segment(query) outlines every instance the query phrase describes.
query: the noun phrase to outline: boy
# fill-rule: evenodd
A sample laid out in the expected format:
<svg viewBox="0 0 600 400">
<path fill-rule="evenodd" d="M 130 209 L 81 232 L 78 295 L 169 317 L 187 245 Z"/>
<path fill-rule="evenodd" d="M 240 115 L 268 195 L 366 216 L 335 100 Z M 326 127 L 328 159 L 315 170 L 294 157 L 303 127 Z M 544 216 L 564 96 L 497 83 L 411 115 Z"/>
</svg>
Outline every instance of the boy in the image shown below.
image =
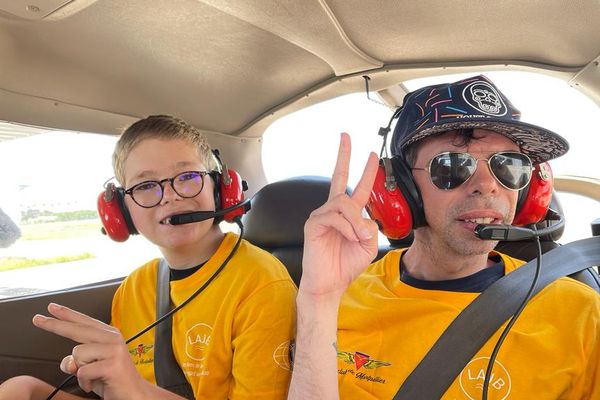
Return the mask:
<svg viewBox="0 0 600 400">
<path fill-rule="evenodd" d="M 286 395 L 290 371 L 273 355 L 293 337 L 296 288 L 282 264 L 269 254 L 242 240 L 230 261 L 206 289 L 172 317 L 172 345 L 175 358 L 190 384 L 195 398 L 229 399 L 281 399 Z M 127 128 L 117 143 L 113 158 L 115 176 L 124 189 L 124 203 L 138 232 L 158 246 L 170 269 L 170 299 L 175 307 L 183 302 L 216 272 L 234 248 L 239 235 L 223 233 L 213 219 L 182 225 L 172 225 L 167 222 L 173 215 L 216 209 L 214 173 L 219 167 L 204 136 L 195 128 L 174 117 L 157 115 L 144 118 Z M 82 343 L 61 363 L 61 370 L 76 375 L 82 390 L 92 391 L 107 399 L 182 399 L 155 385 L 154 362 L 154 329 L 126 345 L 125 340 L 156 320 L 156 287 L 158 260 L 152 260 L 129 275 L 120 286 L 112 301 L 112 327 L 55 303 L 47 308 L 54 318 L 36 315 L 33 321 L 36 326 Z M 53 388 L 32 377 L 17 377 L 0 386 L 0 398 L 46 398 Z M 54 399 L 74 399 L 79 397 L 61 392 Z"/>
</svg>

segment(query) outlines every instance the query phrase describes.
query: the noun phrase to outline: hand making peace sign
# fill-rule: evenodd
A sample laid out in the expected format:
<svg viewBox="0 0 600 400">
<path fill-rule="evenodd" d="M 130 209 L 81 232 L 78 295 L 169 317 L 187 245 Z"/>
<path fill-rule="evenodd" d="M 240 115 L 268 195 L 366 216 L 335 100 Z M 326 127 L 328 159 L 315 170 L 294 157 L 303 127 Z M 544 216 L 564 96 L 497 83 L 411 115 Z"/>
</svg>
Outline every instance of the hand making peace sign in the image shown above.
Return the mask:
<svg viewBox="0 0 600 400">
<path fill-rule="evenodd" d="M 362 211 L 368 200 L 378 167 L 378 159 L 374 152 L 370 154 L 362 176 L 351 196 L 346 194 L 351 150 L 350 136 L 342 132 L 337 160 L 332 179 L 328 201 L 312 213 L 304 228 L 305 239 L 303 261 L 303 274 L 299 290 L 312 296 L 333 295 L 340 296 L 350 284 L 369 264 L 377 254 L 377 227 L 374 221 L 363 217 Z"/>
</svg>

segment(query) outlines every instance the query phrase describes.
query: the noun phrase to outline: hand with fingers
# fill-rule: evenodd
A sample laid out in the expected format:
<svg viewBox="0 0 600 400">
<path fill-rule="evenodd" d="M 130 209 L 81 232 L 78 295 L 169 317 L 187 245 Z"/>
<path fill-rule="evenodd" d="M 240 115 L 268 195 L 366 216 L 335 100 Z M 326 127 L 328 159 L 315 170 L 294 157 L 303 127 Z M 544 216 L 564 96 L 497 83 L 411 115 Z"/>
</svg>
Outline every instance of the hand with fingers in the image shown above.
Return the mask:
<svg viewBox="0 0 600 400">
<path fill-rule="evenodd" d="M 92 391 L 105 399 L 162 398 L 180 398 L 153 385 L 142 378 L 137 371 L 132 361 L 125 342 L 119 330 L 100 321 L 66 307 L 51 303 L 47 308 L 52 317 L 47 317 L 39 314 L 33 317 L 34 326 L 81 343 L 74 347 L 72 354 L 64 358 L 60 367 L 63 372 L 75 375 L 81 388 L 87 392 Z M 161 394 L 154 397 L 149 394 L 157 391 Z"/>
<path fill-rule="evenodd" d="M 371 153 L 362 176 L 351 196 L 346 194 L 351 150 L 350 135 L 342 133 L 338 156 L 332 179 L 328 201 L 312 213 L 304 228 L 305 240 L 303 260 L 303 273 L 299 291 L 312 295 L 340 297 L 354 279 L 366 268 L 377 254 L 377 227 L 374 221 L 363 217 L 362 211 L 369 199 L 378 165 L 377 155 Z"/>
<path fill-rule="evenodd" d="M 372 220 L 363 217 L 362 211 L 370 196 L 378 165 L 377 155 L 371 153 L 361 178 L 351 196 L 346 194 L 351 148 L 350 137 L 344 133 L 341 138 L 337 161 L 332 178 L 329 199 L 324 205 L 313 212 L 305 224 L 304 235 L 303 271 L 297 299 L 297 335 L 292 380 L 288 394 L 288 400 L 306 400 L 310 399 L 329 400 L 338 399 L 336 335 L 337 327 L 337 313 L 342 295 L 354 279 L 363 272 L 377 254 L 377 226 Z"/>
</svg>

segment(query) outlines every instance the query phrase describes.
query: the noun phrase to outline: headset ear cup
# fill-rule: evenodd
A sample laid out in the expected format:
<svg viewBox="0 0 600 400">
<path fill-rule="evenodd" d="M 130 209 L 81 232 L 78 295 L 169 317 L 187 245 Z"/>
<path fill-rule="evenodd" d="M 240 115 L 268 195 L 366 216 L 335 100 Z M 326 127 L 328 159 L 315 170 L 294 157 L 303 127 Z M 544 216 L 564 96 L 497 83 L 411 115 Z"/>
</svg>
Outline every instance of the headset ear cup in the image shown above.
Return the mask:
<svg viewBox="0 0 600 400">
<path fill-rule="evenodd" d="M 123 188 L 117 188 L 117 197 L 119 202 L 123 217 L 124 218 L 130 234 L 134 235 L 139 233 L 132 220 L 131 215 L 125 202 L 125 194 Z"/>
<path fill-rule="evenodd" d="M 124 202 L 124 192 L 122 188 L 118 188 L 112 183 L 108 183 L 105 191 L 99 194 L 97 201 L 98 212 L 102 223 L 104 232 L 113 240 L 120 242 L 127 240 L 130 234 L 136 234 L 138 233 L 131 219 L 130 215 Z"/>
<path fill-rule="evenodd" d="M 512 224 L 516 226 L 524 226 L 537 223 L 543 220 L 546 215 L 552 199 L 553 179 L 552 171 L 548 162 L 538 164 L 534 165 L 531 180 L 527 187 L 519 192 L 515 217 Z"/>
<path fill-rule="evenodd" d="M 234 169 L 228 169 L 222 172 L 224 173 L 219 177 L 220 209 L 224 209 L 232 207 L 244 201 L 244 191 L 247 190 L 247 186 L 246 182 L 242 180 L 240 175 Z M 242 215 L 247 211 L 247 207 L 242 206 L 224 214 L 223 219 L 228 222 L 233 222 L 235 218 Z"/>
<path fill-rule="evenodd" d="M 235 170 L 229 169 L 222 161 L 220 157 L 220 153 L 218 149 L 213 149 L 212 152 L 215 159 L 220 168 L 221 173 L 211 174 L 215 182 L 215 191 L 214 196 L 216 210 L 222 210 L 233 207 L 244 201 L 244 193 L 248 188 L 246 181 L 242 180 L 240 175 Z M 224 220 L 230 223 L 237 217 L 242 215 L 250 209 L 250 204 L 245 204 L 226 213 L 221 217 L 217 217 L 213 220 L 218 223 Z"/>
<path fill-rule="evenodd" d="M 402 157 L 397 155 L 391 159 L 393 170 L 398 186 L 404 197 L 411 211 L 413 224 L 412 229 L 427 226 L 424 210 L 424 208 L 420 192 L 414 180 L 410 166 Z"/>
<path fill-rule="evenodd" d="M 368 214 L 377 224 L 380 230 L 388 239 L 399 240 L 405 237 L 410 233 L 413 226 L 412 214 L 409 206 L 404 196 L 397 185 L 390 186 L 390 181 L 383 165 L 384 160 L 380 160 L 380 164 L 377 171 L 373 187 L 368 201 L 365 207 Z"/>
</svg>

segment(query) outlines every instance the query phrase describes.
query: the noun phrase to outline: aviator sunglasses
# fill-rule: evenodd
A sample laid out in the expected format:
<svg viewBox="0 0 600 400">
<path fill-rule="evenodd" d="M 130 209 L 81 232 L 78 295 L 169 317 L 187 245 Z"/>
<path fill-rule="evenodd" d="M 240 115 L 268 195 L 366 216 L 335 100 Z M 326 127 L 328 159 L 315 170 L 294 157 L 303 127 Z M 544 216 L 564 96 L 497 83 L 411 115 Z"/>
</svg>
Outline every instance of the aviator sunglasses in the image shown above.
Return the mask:
<svg viewBox="0 0 600 400">
<path fill-rule="evenodd" d="M 517 191 L 526 187 L 531 179 L 533 168 L 531 159 L 526 154 L 515 152 L 499 152 L 492 155 L 486 159 L 477 159 L 468 153 L 450 152 L 445 152 L 437 155 L 432 158 L 427 168 L 410 168 L 414 170 L 424 170 L 429 172 L 430 179 L 434 186 L 443 190 L 452 190 L 468 181 L 474 174 L 477 168 L 478 161 L 486 161 L 492 174 L 502 186 L 510 190 Z"/>
</svg>

